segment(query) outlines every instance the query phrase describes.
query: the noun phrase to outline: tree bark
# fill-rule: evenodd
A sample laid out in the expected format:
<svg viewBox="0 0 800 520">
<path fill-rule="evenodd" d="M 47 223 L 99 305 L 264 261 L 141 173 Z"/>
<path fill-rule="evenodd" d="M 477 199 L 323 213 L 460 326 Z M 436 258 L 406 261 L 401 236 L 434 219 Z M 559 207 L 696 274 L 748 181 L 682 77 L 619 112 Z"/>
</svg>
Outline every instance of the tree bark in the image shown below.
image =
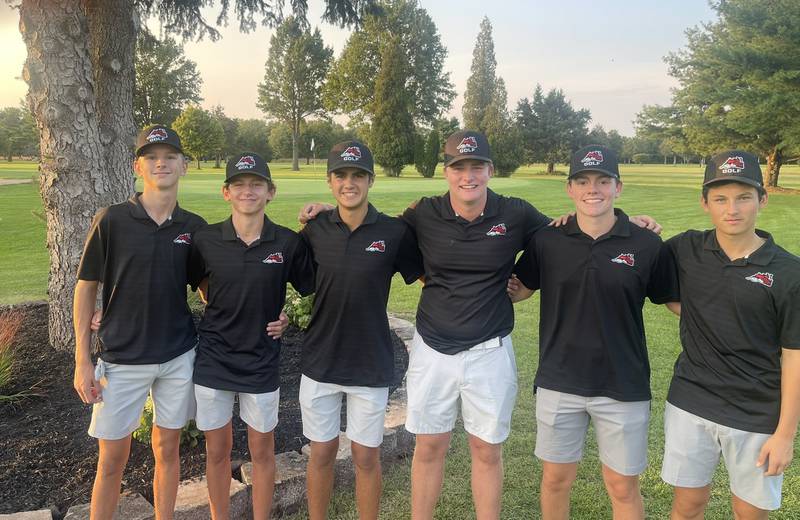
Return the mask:
<svg viewBox="0 0 800 520">
<path fill-rule="evenodd" d="M 93 215 L 99 208 L 126 199 L 134 189 L 131 163 L 134 129 L 132 121 L 133 53 L 126 51 L 135 41 L 132 4 L 121 0 L 78 3 L 72 0 L 23 0 L 20 9 L 20 30 L 29 53 L 22 74 L 29 87 L 27 101 L 35 117 L 40 135 L 40 189 L 47 222 L 47 242 L 50 258 L 50 273 L 48 285 L 50 342 L 56 349 L 70 350 L 74 345 L 72 326 L 72 301 L 77 269 L 84 241 Z"/>
<path fill-rule="evenodd" d="M 298 143 L 299 139 L 299 122 L 294 120 L 292 128 L 292 171 L 299 171 L 299 147 Z"/>
<path fill-rule="evenodd" d="M 770 187 L 778 187 L 779 176 L 781 167 L 783 162 L 783 154 L 781 149 L 776 146 L 771 150 L 767 156 L 767 180 L 766 185 Z"/>
<path fill-rule="evenodd" d="M 552 162 L 548 162 L 547 164 L 547 168 L 546 172 L 549 174 L 553 174 L 554 172 L 554 163 Z"/>
</svg>

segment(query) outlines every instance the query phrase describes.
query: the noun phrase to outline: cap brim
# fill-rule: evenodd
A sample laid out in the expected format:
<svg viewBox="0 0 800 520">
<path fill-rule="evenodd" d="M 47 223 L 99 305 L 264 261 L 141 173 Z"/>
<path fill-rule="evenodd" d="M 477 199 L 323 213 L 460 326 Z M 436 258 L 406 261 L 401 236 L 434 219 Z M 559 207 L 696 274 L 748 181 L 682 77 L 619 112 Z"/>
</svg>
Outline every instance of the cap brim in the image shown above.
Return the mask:
<svg viewBox="0 0 800 520">
<path fill-rule="evenodd" d="M 474 155 L 459 155 L 451 158 L 444 162 L 444 167 L 448 167 L 454 163 L 463 160 L 477 160 L 493 164 L 493 162 L 490 158 L 482 156 Z"/>
<path fill-rule="evenodd" d="M 327 174 L 330 174 L 336 171 L 347 168 L 354 168 L 359 169 L 368 173 L 372 175 L 375 175 L 374 171 L 371 170 L 367 167 L 363 165 L 355 163 L 349 163 L 338 164 L 327 170 Z"/>
<path fill-rule="evenodd" d="M 224 182 L 227 184 L 232 180 L 242 175 L 251 175 L 259 177 L 266 180 L 271 181 L 271 176 L 259 172 L 247 171 L 242 172 L 238 172 L 231 176 L 227 177 Z"/>
<path fill-rule="evenodd" d="M 146 149 L 152 146 L 157 145 L 165 145 L 171 147 L 183 155 L 183 150 L 177 147 L 170 143 L 164 142 L 154 142 L 152 143 L 148 143 L 143 145 L 137 149 L 135 153 L 136 157 L 140 156 Z"/>
<path fill-rule="evenodd" d="M 727 177 L 720 177 L 712 179 L 703 183 L 703 187 L 707 186 L 722 182 L 736 182 L 749 185 L 753 187 L 764 189 L 763 185 L 754 180 L 744 177 L 729 176 Z"/>
<path fill-rule="evenodd" d="M 600 173 L 605 175 L 616 179 L 620 179 L 620 175 L 609 170 L 601 168 L 595 167 L 586 167 L 588 168 L 583 168 L 569 174 L 568 179 L 573 178 L 583 173 L 587 173 L 592 172 Z"/>
</svg>

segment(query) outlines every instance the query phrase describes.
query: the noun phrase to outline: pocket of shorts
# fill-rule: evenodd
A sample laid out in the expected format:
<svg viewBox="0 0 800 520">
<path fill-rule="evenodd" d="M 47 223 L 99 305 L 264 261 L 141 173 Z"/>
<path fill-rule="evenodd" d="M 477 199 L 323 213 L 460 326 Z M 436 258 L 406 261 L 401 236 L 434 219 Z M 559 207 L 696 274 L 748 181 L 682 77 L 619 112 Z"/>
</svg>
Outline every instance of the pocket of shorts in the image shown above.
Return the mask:
<svg viewBox="0 0 800 520">
<path fill-rule="evenodd" d="M 102 359 L 98 359 L 95 368 L 94 374 L 94 378 L 98 381 L 100 381 L 105 375 L 105 364 Z"/>
</svg>

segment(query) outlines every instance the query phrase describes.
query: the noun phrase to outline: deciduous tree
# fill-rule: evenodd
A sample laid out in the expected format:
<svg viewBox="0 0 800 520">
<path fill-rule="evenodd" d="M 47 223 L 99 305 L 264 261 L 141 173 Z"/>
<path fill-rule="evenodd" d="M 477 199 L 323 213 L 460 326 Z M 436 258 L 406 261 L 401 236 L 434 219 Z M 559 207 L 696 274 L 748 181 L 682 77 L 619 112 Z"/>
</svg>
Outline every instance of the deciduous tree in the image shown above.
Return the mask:
<svg viewBox="0 0 800 520">
<path fill-rule="evenodd" d="M 189 106 L 178 116 L 173 125 L 174 130 L 180 135 L 183 148 L 186 153 L 197 161 L 197 168 L 200 169 L 200 162 L 202 158 L 216 156 L 224 146 L 225 142 L 224 130 L 221 123 L 211 113 L 197 106 Z"/>
<path fill-rule="evenodd" d="M 269 127 L 264 121 L 257 119 L 246 119 L 242 120 L 238 120 L 237 147 L 238 151 L 252 151 L 258 153 L 268 162 L 272 161 L 273 157 L 273 153 L 269 143 Z"/>
</svg>

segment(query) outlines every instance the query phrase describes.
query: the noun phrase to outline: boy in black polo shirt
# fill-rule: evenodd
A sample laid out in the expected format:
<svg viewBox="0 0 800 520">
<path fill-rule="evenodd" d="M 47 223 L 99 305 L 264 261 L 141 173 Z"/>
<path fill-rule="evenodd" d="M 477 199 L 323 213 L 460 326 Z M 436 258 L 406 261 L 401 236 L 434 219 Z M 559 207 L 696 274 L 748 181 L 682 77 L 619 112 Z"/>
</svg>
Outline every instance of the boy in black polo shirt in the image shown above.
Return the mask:
<svg viewBox="0 0 800 520">
<path fill-rule="evenodd" d="M 534 290 L 541 290 L 539 365 L 535 379 L 537 428 L 536 455 L 544 464 L 540 496 L 543 518 L 568 518 L 570 490 L 577 473 L 589 420 L 594 423 L 604 478 L 615 518 L 644 518 L 644 511 L 638 477 L 646 467 L 650 402 L 649 367 L 642 313 L 645 297 L 658 304 L 678 299 L 678 288 L 671 255 L 655 233 L 632 225 L 624 212 L 614 208 L 615 199 L 623 192 L 615 153 L 606 147 L 590 145 L 573 153 L 566 191 L 575 204 L 576 213 L 563 227 L 547 227 L 535 234 L 515 268 L 520 281 L 531 290 L 523 290 L 514 300 L 530 296 Z"/>
<path fill-rule="evenodd" d="M 198 429 L 205 431 L 207 458 L 206 471 L 212 517 L 216 519 L 228 519 L 232 437 L 231 420 L 234 398 L 238 395 L 240 416 L 248 426 L 248 442 L 253 468 L 252 500 L 254 519 L 268 518 L 271 510 L 275 468 L 273 431 L 278 422 L 280 342 L 265 331 L 266 324 L 277 319 L 284 304 L 287 281 L 305 296 L 313 290 L 313 267 L 305 245 L 295 232 L 271 222 L 264 212 L 266 204 L 274 198 L 275 188 L 265 161 L 257 153 L 245 152 L 228 161 L 222 195 L 231 205 L 232 214 L 228 220 L 201 228 L 196 234 L 192 262 L 203 280 L 201 286 L 207 305 L 199 330 L 200 336 L 194 374 Z"/>
<path fill-rule="evenodd" d="M 202 218 L 180 208 L 177 203 L 178 180 L 187 172 L 179 136 L 171 129 L 158 125 L 145 129 L 138 135 L 134 171 L 143 179 L 143 192 L 122 203 L 100 210 L 93 221 L 80 264 L 74 300 L 74 321 L 76 342 L 74 386 L 84 403 L 94 403 L 89 434 L 99 440 L 98 467 L 92 494 L 91 515 L 93 519 L 111 519 L 118 501 L 122 476 L 129 454 L 131 433 L 136 429 L 147 394 L 151 393 L 154 404 L 152 443 L 155 459 L 154 494 L 157 516 L 171 519 L 179 480 L 178 449 L 181 429 L 195 413 L 191 380 L 196 332 L 186 300 L 186 286 L 189 281 L 188 262 L 194 232 L 205 223 Z M 97 367 L 92 365 L 90 344 L 91 328 L 99 283 L 102 283 L 102 320 L 99 331 L 102 348 Z"/>
<path fill-rule="evenodd" d="M 782 473 L 791 461 L 800 410 L 800 259 L 775 244 L 769 233 L 756 229 L 756 219 L 767 200 L 757 156 L 734 149 L 714 156 L 706 166 L 701 204 L 710 217 L 715 229 L 681 233 L 667 242 L 676 259 L 680 281 L 680 328 L 683 350 L 677 359 L 665 409 L 665 451 L 661 477 L 675 488 L 672 519 L 702 518 L 710 495 L 711 481 L 721 453 L 729 474 L 733 508 L 737 519 L 768 518 L 768 511 L 780 508 Z"/>
<path fill-rule="evenodd" d="M 304 340 L 300 397 L 304 435 L 311 440 L 311 453 L 307 473 L 309 516 L 312 520 L 325 520 L 333 486 L 335 457 L 338 449 L 340 412 L 343 395 L 347 397 L 347 435 L 350 440 L 356 473 L 356 497 L 360 519 L 378 518 L 381 487 L 380 445 L 383 437 L 388 388 L 394 377 L 394 355 L 386 311 L 392 276 L 399 271 L 409 284 L 421 275 L 421 261 L 415 240 L 405 225 L 398 219 L 379 213 L 368 201 L 368 192 L 374 181 L 373 160 L 369 148 L 356 140 L 336 144 L 329 152 L 327 166 L 328 183 L 337 203 L 336 207 L 322 213 L 306 225 L 301 234 L 312 250 L 316 271 L 316 291 L 312 318 Z"/>
</svg>

